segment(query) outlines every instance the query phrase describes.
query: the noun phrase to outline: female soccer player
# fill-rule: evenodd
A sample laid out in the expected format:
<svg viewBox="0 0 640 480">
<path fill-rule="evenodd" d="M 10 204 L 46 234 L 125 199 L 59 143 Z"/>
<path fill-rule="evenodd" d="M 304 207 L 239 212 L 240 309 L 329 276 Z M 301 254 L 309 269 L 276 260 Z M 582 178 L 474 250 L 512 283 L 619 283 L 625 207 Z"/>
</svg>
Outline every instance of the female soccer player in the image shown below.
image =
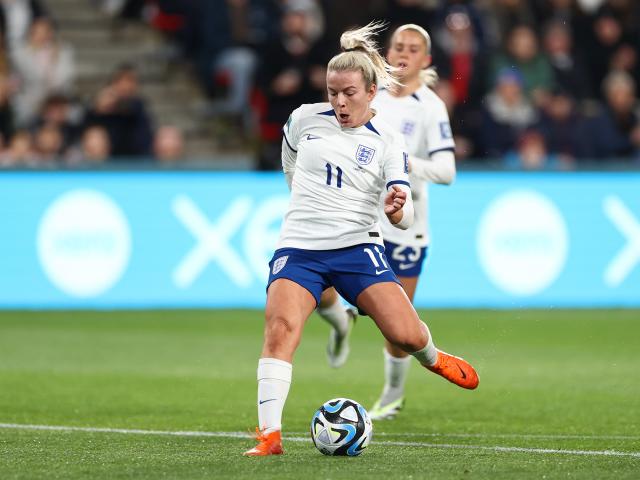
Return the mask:
<svg viewBox="0 0 640 480">
<path fill-rule="evenodd" d="M 414 223 L 408 230 L 400 230 L 392 227 L 389 222 L 381 221 L 381 229 L 390 266 L 397 275 L 408 297 L 413 301 L 418 280 L 427 252 L 429 237 L 427 218 L 427 191 L 425 183 L 449 184 L 453 182 L 456 173 L 453 140 L 447 111 L 445 105 L 430 88 L 437 82 L 437 75 L 431 64 L 431 42 L 429 34 L 420 25 L 406 24 L 396 29 L 391 37 L 387 58 L 389 64 L 398 69 L 396 76 L 402 83 L 401 87 L 393 89 L 382 89 L 371 104 L 378 110 L 378 116 L 404 135 L 409 153 L 411 191 L 415 210 Z M 404 403 L 404 388 L 411 357 L 403 350 L 386 340 L 384 354 L 385 385 L 381 396 L 368 413 L 373 420 L 394 418 Z M 328 289 L 323 295 L 318 311 L 333 327 L 327 352 L 332 366 L 338 366 L 345 362 L 348 352 L 347 334 L 350 327 L 350 311 L 343 307 L 334 289 Z"/>
<path fill-rule="evenodd" d="M 292 360 L 306 320 L 316 307 L 324 290 L 331 285 L 348 301 L 370 315 L 384 336 L 390 343 L 415 357 L 426 368 L 465 388 L 475 388 L 479 382 L 476 372 L 466 361 L 437 350 L 426 325 L 420 320 L 390 267 L 384 253 L 378 219 L 378 205 L 382 190 L 386 188 L 384 213 L 389 222 L 397 228 L 406 229 L 412 224 L 414 215 L 408 176 L 408 157 L 403 151 L 403 137 L 380 120 L 370 106 L 379 86 L 391 87 L 397 84 L 390 67 L 378 53 L 372 38 L 379 28 L 375 23 L 360 29 L 343 33 L 341 40 L 342 52 L 328 63 L 327 84 L 330 103 L 303 105 L 294 111 L 284 127 L 283 152 L 283 169 L 291 190 L 291 200 L 283 225 L 277 249 L 270 263 L 263 350 L 258 365 L 258 445 L 244 454 L 251 456 L 263 456 L 283 453 L 281 438 L 281 416 L 291 380 Z"/>
</svg>

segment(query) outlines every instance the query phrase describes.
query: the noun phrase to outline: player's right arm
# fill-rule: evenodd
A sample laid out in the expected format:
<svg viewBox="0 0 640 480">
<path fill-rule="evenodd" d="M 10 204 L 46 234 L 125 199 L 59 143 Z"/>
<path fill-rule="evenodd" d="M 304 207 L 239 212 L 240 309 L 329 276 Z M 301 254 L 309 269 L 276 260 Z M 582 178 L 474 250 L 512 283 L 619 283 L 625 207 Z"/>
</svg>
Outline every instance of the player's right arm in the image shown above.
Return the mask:
<svg viewBox="0 0 640 480">
<path fill-rule="evenodd" d="M 283 170 L 289 189 L 291 189 L 293 178 L 295 171 L 297 156 L 297 146 L 299 138 L 299 121 L 301 106 L 292 112 L 283 128 L 283 137 L 281 151 L 282 149 L 281 157 Z"/>
</svg>

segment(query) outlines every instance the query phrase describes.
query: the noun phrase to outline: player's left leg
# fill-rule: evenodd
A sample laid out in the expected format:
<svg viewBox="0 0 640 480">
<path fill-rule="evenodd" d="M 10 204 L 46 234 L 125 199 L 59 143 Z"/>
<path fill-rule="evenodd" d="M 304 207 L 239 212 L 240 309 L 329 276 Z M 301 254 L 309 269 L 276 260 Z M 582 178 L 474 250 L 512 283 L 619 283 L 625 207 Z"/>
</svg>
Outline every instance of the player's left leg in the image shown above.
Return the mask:
<svg viewBox="0 0 640 480">
<path fill-rule="evenodd" d="M 327 347 L 327 358 L 330 366 L 334 368 L 340 368 L 346 361 L 349 354 L 349 335 L 357 317 L 357 310 L 343 305 L 338 294 L 334 288 L 330 287 L 324 291 L 317 309 L 318 314 L 328 323 L 332 326 Z"/>
<path fill-rule="evenodd" d="M 464 360 L 441 351 L 436 348 L 427 325 L 421 321 L 404 291 L 397 283 L 389 282 L 373 283 L 363 290 L 357 297 L 357 304 L 360 309 L 367 312 L 371 316 L 386 339 L 395 346 L 410 354 L 415 358 L 426 368 L 442 376 L 451 382 L 461 387 L 469 389 L 475 389 L 479 383 L 477 374 L 471 365 Z"/>
</svg>

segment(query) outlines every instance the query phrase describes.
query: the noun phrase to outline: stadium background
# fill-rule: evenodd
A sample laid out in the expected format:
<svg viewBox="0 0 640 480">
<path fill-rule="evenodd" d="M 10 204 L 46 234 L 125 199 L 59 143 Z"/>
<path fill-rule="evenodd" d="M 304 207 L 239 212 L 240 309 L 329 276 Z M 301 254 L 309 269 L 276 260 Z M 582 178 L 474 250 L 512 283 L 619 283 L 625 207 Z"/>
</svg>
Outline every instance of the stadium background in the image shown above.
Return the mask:
<svg viewBox="0 0 640 480">
<path fill-rule="evenodd" d="M 302 475 L 363 477 L 424 475 L 417 465 L 430 464 L 436 478 L 554 478 L 634 478 L 639 468 L 638 342 L 640 307 L 640 4 L 633 0 L 352 0 L 7 0 L 0 2 L 0 222 L 0 445 L 2 478 L 190 478 L 230 477 L 298 478 Z M 441 78 L 436 90 L 446 103 L 452 120 L 459 174 L 453 187 L 430 187 L 433 245 L 415 302 L 441 340 L 477 361 L 485 387 L 474 397 L 462 396 L 413 369 L 406 418 L 375 428 L 379 435 L 361 464 L 324 463 L 301 437 L 313 410 L 328 397 L 352 396 L 369 405 L 381 384 L 380 337 L 367 321 L 361 321 L 354 337 L 354 353 L 348 366 L 336 373 L 324 365 L 325 326 L 315 319 L 307 326 L 285 421 L 291 430 L 289 470 L 272 461 L 264 471 L 235 457 L 249 443 L 242 432 L 255 422 L 255 361 L 259 350 L 266 270 L 287 201 L 287 188 L 279 170 L 280 127 L 298 104 L 323 101 L 325 64 L 337 49 L 339 32 L 374 19 L 386 19 L 392 27 L 409 21 L 426 27 L 432 35 L 434 61 Z M 100 428 L 150 432 L 122 440 Z M 433 406 L 446 404 L 458 410 L 433 416 Z"/>
</svg>

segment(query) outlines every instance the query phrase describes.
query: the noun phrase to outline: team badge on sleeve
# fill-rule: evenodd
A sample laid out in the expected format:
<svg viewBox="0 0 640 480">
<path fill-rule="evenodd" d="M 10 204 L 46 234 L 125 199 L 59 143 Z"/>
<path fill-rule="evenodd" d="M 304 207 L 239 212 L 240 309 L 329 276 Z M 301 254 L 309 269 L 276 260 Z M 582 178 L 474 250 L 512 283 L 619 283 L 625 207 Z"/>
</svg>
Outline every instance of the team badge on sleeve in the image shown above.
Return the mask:
<svg viewBox="0 0 640 480">
<path fill-rule="evenodd" d="M 359 165 L 368 165 L 372 161 L 375 154 L 375 149 L 359 144 L 356 154 L 356 159 Z"/>
<path fill-rule="evenodd" d="M 444 141 L 446 139 L 450 139 L 453 137 L 451 127 L 449 123 L 449 122 L 439 122 L 441 137 Z"/>
<path fill-rule="evenodd" d="M 275 275 L 281 271 L 285 266 L 289 257 L 288 255 L 280 257 L 274 261 L 272 269 L 272 274 Z"/>
</svg>

